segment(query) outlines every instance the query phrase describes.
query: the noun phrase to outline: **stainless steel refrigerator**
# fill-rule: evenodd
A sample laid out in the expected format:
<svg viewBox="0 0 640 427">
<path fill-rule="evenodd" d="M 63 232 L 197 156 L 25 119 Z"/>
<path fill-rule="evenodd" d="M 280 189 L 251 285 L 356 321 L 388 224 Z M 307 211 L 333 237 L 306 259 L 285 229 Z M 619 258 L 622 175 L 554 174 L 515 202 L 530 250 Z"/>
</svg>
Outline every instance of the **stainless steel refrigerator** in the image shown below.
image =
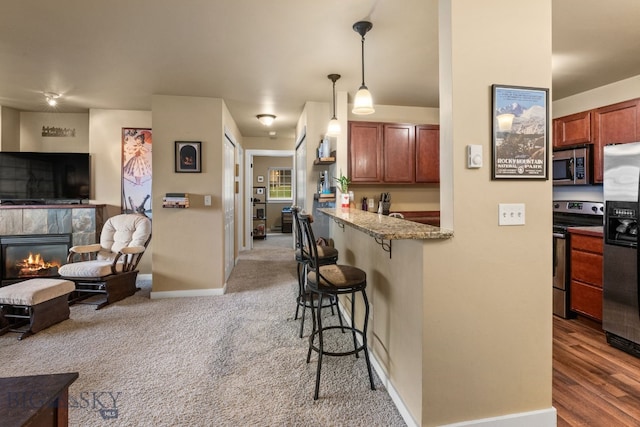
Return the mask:
<svg viewBox="0 0 640 427">
<path fill-rule="evenodd" d="M 634 143 L 604 146 L 604 178 L 603 189 L 605 205 L 603 295 L 603 327 L 609 344 L 634 355 L 640 357 L 640 289 L 638 269 L 640 264 L 637 247 L 638 241 L 638 214 L 640 210 L 640 142 Z"/>
</svg>

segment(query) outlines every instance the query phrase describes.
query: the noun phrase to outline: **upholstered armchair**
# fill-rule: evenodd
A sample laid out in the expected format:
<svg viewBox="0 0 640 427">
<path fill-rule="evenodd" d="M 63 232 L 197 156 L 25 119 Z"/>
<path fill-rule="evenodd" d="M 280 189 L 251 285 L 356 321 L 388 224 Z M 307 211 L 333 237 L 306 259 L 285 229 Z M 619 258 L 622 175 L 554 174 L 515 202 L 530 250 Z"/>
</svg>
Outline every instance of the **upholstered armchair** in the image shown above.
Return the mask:
<svg viewBox="0 0 640 427">
<path fill-rule="evenodd" d="M 77 303 L 93 304 L 98 309 L 132 295 L 137 291 L 136 282 L 138 272 L 137 267 L 151 239 L 151 221 L 146 216 L 138 214 L 122 214 L 109 218 L 105 223 L 101 232 L 99 244 L 83 245 L 70 248 L 66 264 L 60 267 L 58 271 L 62 278 L 73 281 L 76 287 L 70 302 Z"/>
</svg>

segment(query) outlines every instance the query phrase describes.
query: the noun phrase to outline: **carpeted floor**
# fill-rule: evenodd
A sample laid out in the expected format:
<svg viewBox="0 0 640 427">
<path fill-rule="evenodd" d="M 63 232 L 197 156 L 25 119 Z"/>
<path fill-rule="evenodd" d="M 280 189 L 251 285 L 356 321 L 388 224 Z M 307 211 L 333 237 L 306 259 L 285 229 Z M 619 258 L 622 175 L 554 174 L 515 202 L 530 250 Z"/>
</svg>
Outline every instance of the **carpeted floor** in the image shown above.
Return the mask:
<svg viewBox="0 0 640 427">
<path fill-rule="evenodd" d="M 265 241 L 256 241 L 253 250 L 242 253 L 228 283 L 228 291 L 224 296 L 149 300 L 151 283 L 141 282 L 142 290 L 131 297 L 96 312 L 92 306 L 78 305 L 71 307 L 71 318 L 19 342 L 14 333 L 0 336 L 0 373 L 2 377 L 79 371 L 79 379 L 70 387 L 70 426 L 245 426 L 249 425 L 308 426 L 401 426 L 405 424 L 386 391 L 376 377 L 377 391 L 370 390 L 363 357 L 324 358 L 320 400 L 313 401 L 316 361 L 315 355 L 306 363 L 308 339 L 298 337 L 299 320 L 293 320 L 296 278 L 290 234 L 268 236 Z"/>
</svg>

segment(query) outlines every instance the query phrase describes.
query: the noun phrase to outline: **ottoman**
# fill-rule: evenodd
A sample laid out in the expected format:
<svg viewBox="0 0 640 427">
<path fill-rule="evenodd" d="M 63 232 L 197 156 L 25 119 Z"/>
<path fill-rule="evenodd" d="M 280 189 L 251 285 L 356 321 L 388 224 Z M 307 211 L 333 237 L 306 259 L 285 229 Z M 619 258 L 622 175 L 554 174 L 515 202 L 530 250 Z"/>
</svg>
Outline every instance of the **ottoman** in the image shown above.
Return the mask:
<svg viewBox="0 0 640 427">
<path fill-rule="evenodd" d="M 21 334 L 18 338 L 20 340 L 39 331 L 69 318 L 70 311 L 68 299 L 71 292 L 76 288 L 72 281 L 52 278 L 35 278 L 0 288 L 0 335 L 9 332 L 17 332 Z"/>
</svg>

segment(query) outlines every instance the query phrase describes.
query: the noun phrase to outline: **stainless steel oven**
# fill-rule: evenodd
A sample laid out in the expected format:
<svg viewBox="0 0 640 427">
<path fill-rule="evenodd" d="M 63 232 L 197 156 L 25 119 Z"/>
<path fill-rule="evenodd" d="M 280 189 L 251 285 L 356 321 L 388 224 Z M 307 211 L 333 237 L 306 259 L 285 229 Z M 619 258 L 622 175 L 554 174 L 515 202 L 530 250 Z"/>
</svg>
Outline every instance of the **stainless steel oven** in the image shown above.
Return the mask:
<svg viewBox="0 0 640 427">
<path fill-rule="evenodd" d="M 578 148 L 554 151 L 552 163 L 553 163 L 553 186 L 564 185 L 586 185 L 591 183 L 591 170 L 590 147 L 582 147 Z"/>
<path fill-rule="evenodd" d="M 567 228 L 578 226 L 603 226 L 604 204 L 599 202 L 575 201 L 553 201 L 553 313 L 564 318 L 572 317 L 570 309 L 570 278 L 571 274 L 570 255 L 570 235 Z"/>
</svg>

